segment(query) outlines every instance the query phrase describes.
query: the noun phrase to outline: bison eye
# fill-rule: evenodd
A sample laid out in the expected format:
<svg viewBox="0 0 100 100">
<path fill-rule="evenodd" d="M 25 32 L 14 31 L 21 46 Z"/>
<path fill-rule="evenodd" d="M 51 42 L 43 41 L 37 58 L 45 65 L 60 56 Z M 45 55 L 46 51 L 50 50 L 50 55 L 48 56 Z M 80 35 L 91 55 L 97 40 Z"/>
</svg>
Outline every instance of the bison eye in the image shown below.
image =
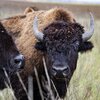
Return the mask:
<svg viewBox="0 0 100 100">
<path fill-rule="evenodd" d="M 46 50 L 45 44 L 42 42 L 38 42 L 35 44 L 35 48 L 38 50 L 41 50 L 43 52 L 47 51 Z"/>
</svg>

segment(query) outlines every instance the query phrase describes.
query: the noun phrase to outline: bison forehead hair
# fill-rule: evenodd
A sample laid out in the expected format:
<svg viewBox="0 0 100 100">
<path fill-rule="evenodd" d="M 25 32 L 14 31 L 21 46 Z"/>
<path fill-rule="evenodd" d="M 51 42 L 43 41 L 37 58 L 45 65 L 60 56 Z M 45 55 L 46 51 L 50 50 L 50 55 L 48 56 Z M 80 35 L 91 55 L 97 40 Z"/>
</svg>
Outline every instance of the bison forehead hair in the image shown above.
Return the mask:
<svg viewBox="0 0 100 100">
<path fill-rule="evenodd" d="M 61 42 L 67 41 L 67 42 L 71 40 L 76 37 L 76 40 L 79 36 L 80 38 L 84 32 L 83 26 L 79 25 L 81 24 L 75 23 L 69 23 L 61 21 L 57 21 L 53 23 L 46 27 L 43 32 L 44 33 L 44 37 L 45 41 L 47 39 L 49 39 L 49 41 L 58 41 L 56 40 L 61 41 L 63 41 Z"/>
</svg>

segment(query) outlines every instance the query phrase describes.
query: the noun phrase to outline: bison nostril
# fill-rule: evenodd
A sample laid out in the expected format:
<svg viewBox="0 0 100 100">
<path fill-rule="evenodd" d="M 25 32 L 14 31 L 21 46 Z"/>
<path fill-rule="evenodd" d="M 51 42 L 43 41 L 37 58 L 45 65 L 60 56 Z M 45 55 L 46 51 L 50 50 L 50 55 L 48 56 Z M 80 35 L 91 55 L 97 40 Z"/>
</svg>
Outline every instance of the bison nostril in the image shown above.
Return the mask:
<svg viewBox="0 0 100 100">
<path fill-rule="evenodd" d="M 53 70 L 54 77 L 55 76 L 56 76 L 57 73 L 56 70 Z"/>
<path fill-rule="evenodd" d="M 65 77 L 70 74 L 70 69 L 69 68 L 65 68 L 67 69 L 63 70 L 63 76 Z"/>
<path fill-rule="evenodd" d="M 57 72 L 56 70 L 52 68 L 51 71 L 52 76 L 56 76 Z"/>
</svg>

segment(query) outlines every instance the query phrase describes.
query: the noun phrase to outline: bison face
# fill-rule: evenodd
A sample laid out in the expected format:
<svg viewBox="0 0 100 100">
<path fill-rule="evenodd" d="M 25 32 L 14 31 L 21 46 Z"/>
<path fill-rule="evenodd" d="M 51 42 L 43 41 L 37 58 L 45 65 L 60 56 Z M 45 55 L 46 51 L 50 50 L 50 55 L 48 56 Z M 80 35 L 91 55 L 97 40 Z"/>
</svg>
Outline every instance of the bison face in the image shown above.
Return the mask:
<svg viewBox="0 0 100 100">
<path fill-rule="evenodd" d="M 79 51 L 83 52 L 84 51 L 90 50 L 94 47 L 93 46 L 91 42 L 85 42 L 91 37 L 92 33 L 91 35 L 87 33 L 88 34 L 86 37 L 86 33 L 85 33 L 83 28 L 80 24 L 76 23 L 69 23 L 62 21 L 57 21 L 53 23 L 52 23 L 44 29 L 43 33 L 38 31 L 37 26 L 36 28 L 37 24 L 35 21 L 34 27 L 33 27 L 35 31 L 35 35 L 40 42 L 39 41 L 36 45 L 36 49 L 38 49 L 45 53 L 44 54 L 48 71 L 51 78 L 53 80 L 56 87 L 60 96 L 60 97 L 64 97 L 66 93 L 67 89 L 66 87 L 67 87 L 69 83 L 74 71 L 75 71 L 78 57 L 78 53 Z M 93 26 L 93 23 L 90 24 Z"/>
<path fill-rule="evenodd" d="M 4 79 L 1 80 L 6 79 L 2 77 L 4 77 L 5 76 L 4 73 L 4 68 L 8 73 L 9 74 L 13 73 L 17 71 L 18 71 L 18 70 L 23 68 L 24 63 L 24 59 L 23 55 L 21 55 L 16 47 L 16 45 L 15 45 L 13 40 L 11 36 L 9 35 L 8 34 L 6 30 L 4 28 L 0 22 L 0 80 L 2 78 Z"/>
<path fill-rule="evenodd" d="M 77 41 L 77 40 L 73 42 L 71 40 L 70 42 L 63 38 L 63 41 L 61 38 L 57 40 L 53 39 L 55 40 L 50 40 L 49 38 L 45 38 L 45 42 L 46 50 L 45 57 L 48 70 L 51 77 L 57 79 L 63 80 L 68 79 L 70 78 L 72 74 L 75 69 L 78 56 L 78 49 L 79 41 Z"/>
</svg>

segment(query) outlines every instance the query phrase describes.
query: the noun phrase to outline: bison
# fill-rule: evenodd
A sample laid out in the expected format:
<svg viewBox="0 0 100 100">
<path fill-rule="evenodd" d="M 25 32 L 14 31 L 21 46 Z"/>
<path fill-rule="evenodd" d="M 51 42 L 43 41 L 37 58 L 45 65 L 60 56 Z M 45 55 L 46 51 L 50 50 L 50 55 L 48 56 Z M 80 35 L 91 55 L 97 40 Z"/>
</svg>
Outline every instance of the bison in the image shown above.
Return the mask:
<svg viewBox="0 0 100 100">
<path fill-rule="evenodd" d="M 63 98 L 65 97 L 69 83 L 74 72 L 76 68 L 78 56 L 79 51 L 80 52 L 85 52 L 91 50 L 93 47 L 93 45 L 89 40 L 93 34 L 94 28 L 94 20 L 92 15 L 90 12 L 90 29 L 88 32 L 84 30 L 84 27 L 76 21 L 73 15 L 70 11 L 66 10 L 63 8 L 54 8 L 49 10 L 43 11 L 45 10 L 33 11 L 26 11 L 29 13 L 25 13 L 22 15 L 16 16 L 6 19 L 5 18 L 2 22 L 5 27 L 11 34 L 14 38 L 19 49 L 24 55 L 26 58 L 26 62 L 24 70 L 20 73 L 20 74 L 25 85 L 27 89 L 27 79 L 28 75 L 32 75 L 33 77 L 34 83 L 33 81 L 34 87 L 34 100 L 41 100 L 41 99 L 35 76 L 34 75 L 34 66 L 36 66 L 39 75 L 40 83 L 41 81 L 41 77 L 44 76 L 45 78 L 44 68 L 43 61 L 42 63 L 42 59 L 44 56 L 49 75 L 51 80 L 53 81 L 56 88 L 60 97 Z M 18 100 L 27 100 L 27 98 L 24 91 L 23 91 L 22 87 L 18 81 L 19 80 L 12 77 L 12 83 L 15 93 L 16 97 L 17 95 Z M 44 91 L 45 93 L 45 90 L 42 85 L 43 92 Z M 17 85 L 13 84 L 15 83 L 19 83 Z"/>
<path fill-rule="evenodd" d="M 21 70 L 23 68 L 24 64 L 24 57 L 23 55 L 19 53 L 18 49 L 17 49 L 15 44 L 12 38 L 9 34 L 5 29 L 2 24 L 1 22 L 0 25 L 0 90 L 4 89 L 5 87 L 6 89 L 6 84 L 9 84 L 7 77 L 4 73 L 6 73 L 3 71 L 6 71 L 8 73 L 9 77 L 17 71 Z"/>
</svg>

